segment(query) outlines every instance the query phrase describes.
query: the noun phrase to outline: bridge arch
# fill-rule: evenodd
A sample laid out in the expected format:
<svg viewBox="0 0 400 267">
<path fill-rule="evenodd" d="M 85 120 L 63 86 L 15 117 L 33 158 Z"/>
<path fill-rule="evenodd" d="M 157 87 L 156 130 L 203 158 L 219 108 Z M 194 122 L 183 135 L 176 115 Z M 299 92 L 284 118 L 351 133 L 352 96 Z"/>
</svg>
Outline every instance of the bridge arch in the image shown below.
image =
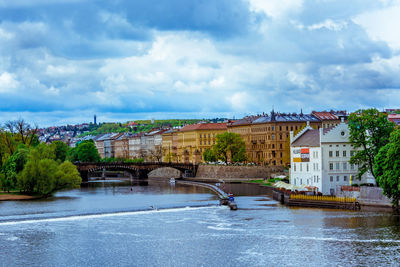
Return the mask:
<svg viewBox="0 0 400 267">
<path fill-rule="evenodd" d="M 150 172 L 157 169 L 167 167 L 175 169 L 183 173 L 186 171 L 189 171 L 193 174 L 195 174 L 198 166 L 194 164 L 176 163 L 126 163 L 122 162 L 106 163 L 102 162 L 98 163 L 86 163 L 77 162 L 73 163 L 77 166 L 77 168 L 81 175 L 83 183 L 88 181 L 88 174 L 95 171 L 104 169 L 109 170 L 115 170 L 126 171 L 130 173 L 134 176 L 140 179 L 147 179 Z"/>
</svg>

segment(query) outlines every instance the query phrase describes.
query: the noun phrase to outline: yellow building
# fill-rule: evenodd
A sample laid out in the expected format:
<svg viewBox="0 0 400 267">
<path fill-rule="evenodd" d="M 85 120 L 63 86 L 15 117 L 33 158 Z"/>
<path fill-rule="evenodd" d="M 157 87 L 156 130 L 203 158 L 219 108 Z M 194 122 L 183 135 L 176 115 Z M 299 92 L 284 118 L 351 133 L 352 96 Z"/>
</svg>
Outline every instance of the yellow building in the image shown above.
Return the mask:
<svg viewBox="0 0 400 267">
<path fill-rule="evenodd" d="M 290 131 L 297 131 L 304 127 L 308 121 L 311 126 L 317 129 L 321 127 L 321 120 L 312 114 L 299 114 L 291 113 L 293 114 L 277 113 L 272 111 L 270 115 L 264 114 L 261 116 L 257 116 L 249 117 L 233 122 L 228 125 L 228 131 L 240 134 L 245 141 L 246 145 L 246 154 L 248 161 L 273 166 L 284 166 L 290 164 L 289 135 Z"/>
<path fill-rule="evenodd" d="M 201 123 L 199 124 L 187 125 L 180 130 L 175 132 L 167 132 L 163 134 L 163 151 L 164 155 L 163 159 L 165 162 L 172 161 L 170 162 L 193 163 L 198 163 L 203 162 L 202 154 L 207 148 L 211 149 L 216 142 L 216 135 L 221 134 L 227 131 L 227 123 Z"/>
</svg>

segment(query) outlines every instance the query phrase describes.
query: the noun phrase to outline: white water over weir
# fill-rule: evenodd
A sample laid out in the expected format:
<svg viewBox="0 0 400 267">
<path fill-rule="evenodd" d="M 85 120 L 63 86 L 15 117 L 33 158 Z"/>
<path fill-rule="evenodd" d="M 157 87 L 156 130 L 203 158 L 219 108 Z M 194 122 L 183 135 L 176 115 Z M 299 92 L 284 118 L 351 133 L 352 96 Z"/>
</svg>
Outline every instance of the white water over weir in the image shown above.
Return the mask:
<svg viewBox="0 0 400 267">
<path fill-rule="evenodd" d="M 222 205 L 227 205 L 229 206 L 231 210 L 237 210 L 237 206 L 235 202 L 233 201 L 229 201 L 229 197 L 228 194 L 218 187 L 218 186 L 205 183 L 188 181 L 183 181 L 179 180 L 175 182 L 177 182 L 181 184 L 185 184 L 198 186 L 207 188 L 215 192 L 219 198 Z"/>
</svg>

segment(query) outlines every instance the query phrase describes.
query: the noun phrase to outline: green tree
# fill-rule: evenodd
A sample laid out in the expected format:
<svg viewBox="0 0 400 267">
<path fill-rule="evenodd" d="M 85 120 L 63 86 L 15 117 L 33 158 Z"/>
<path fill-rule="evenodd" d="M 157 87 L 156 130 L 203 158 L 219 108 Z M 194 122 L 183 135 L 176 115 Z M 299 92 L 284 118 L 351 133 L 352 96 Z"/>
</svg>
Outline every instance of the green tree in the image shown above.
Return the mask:
<svg viewBox="0 0 400 267">
<path fill-rule="evenodd" d="M 82 180 L 78 171 L 75 165 L 68 161 L 64 161 L 63 163 L 58 166 L 58 170 L 55 174 L 55 180 L 54 189 L 55 191 L 64 189 L 68 189 L 79 188 L 79 187 L 82 182 Z"/>
<path fill-rule="evenodd" d="M 20 145 L 15 153 L 9 157 L 8 158 L 5 163 L 1 170 L 2 174 L 3 174 L 0 180 L 3 191 L 9 191 L 13 189 L 17 186 L 17 174 L 21 171 L 22 171 L 24 167 L 28 157 L 29 149 L 24 146 L 25 145 Z"/>
<path fill-rule="evenodd" d="M 42 144 L 35 148 L 31 149 L 28 158 L 28 160 L 22 172 L 20 172 L 17 176 L 18 187 L 24 192 L 30 194 L 35 194 L 44 196 L 48 196 L 58 190 L 79 187 L 81 179 L 75 166 L 67 160 L 61 164 L 55 160 L 56 156 L 55 155 L 54 147 Z"/>
<path fill-rule="evenodd" d="M 77 146 L 74 151 L 76 160 L 82 162 L 96 162 L 100 161 L 100 156 L 93 140 L 86 140 L 88 141 L 84 141 Z"/>
<path fill-rule="evenodd" d="M 70 149 L 68 145 L 63 142 L 59 141 L 56 141 L 52 143 L 52 147 L 53 145 L 55 148 L 55 154 L 56 160 L 61 160 L 59 161 L 63 162 L 66 160 L 69 149 Z"/>
<path fill-rule="evenodd" d="M 400 192 L 400 128 L 391 133 L 389 143 L 382 147 L 379 151 L 375 158 L 374 167 L 374 171 L 376 180 L 379 185 L 383 189 L 383 193 L 388 197 L 392 199 L 392 202 L 395 207 L 399 208 Z"/>
<path fill-rule="evenodd" d="M 245 149 L 245 143 L 239 134 L 227 132 L 216 136 L 217 141 L 213 148 L 215 154 L 217 159 L 222 160 L 227 163 L 229 159 L 233 162 L 242 162 L 246 160 Z"/>
<path fill-rule="evenodd" d="M 388 143 L 390 134 L 394 129 L 394 124 L 387 119 L 387 115 L 384 114 L 375 109 L 367 109 L 365 110 L 359 110 L 349 115 L 348 121 L 350 133 L 349 140 L 354 148 L 362 148 L 355 152 L 354 156 L 351 157 L 350 162 L 352 164 L 359 165 L 359 171 L 358 176 L 360 179 L 362 175 L 368 171 L 375 177 L 374 168 L 374 159 L 380 149 Z"/>
<path fill-rule="evenodd" d="M 217 160 L 216 157 L 216 156 L 213 150 L 208 148 L 203 152 L 203 157 L 204 161 L 209 162 L 215 162 Z"/>
</svg>

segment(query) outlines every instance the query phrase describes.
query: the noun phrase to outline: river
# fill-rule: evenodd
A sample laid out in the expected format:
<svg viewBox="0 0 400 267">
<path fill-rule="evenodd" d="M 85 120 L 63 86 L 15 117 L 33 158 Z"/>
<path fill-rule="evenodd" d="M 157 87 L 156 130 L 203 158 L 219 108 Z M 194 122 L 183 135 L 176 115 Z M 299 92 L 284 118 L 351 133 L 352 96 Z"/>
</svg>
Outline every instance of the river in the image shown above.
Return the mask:
<svg viewBox="0 0 400 267">
<path fill-rule="evenodd" d="M 225 206 L 219 206 L 215 194 L 207 189 L 185 185 L 151 182 L 146 186 L 126 184 L 122 185 L 108 181 L 91 183 L 89 187 L 57 193 L 53 198 L 45 200 L 0 202 L 0 266 L 330 266 L 334 265 L 341 266 L 400 265 L 400 217 L 386 213 L 298 208 L 286 208 L 265 195 L 251 196 L 244 194 L 235 198 L 239 209 L 233 212 Z"/>
</svg>

